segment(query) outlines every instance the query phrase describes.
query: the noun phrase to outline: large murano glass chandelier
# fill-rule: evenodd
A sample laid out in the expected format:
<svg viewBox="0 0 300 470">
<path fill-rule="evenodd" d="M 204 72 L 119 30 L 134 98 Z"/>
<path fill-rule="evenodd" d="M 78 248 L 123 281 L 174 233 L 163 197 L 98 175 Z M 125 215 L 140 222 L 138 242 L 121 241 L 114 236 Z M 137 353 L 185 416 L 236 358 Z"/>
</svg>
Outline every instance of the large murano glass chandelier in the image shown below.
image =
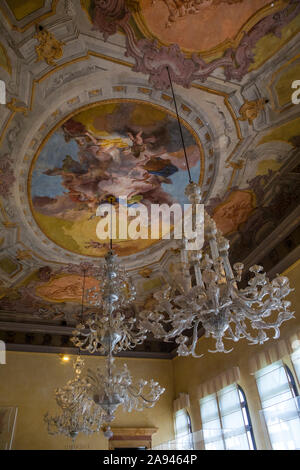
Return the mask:
<svg viewBox="0 0 300 470">
<path fill-rule="evenodd" d="M 212 337 L 215 341 L 215 349 L 208 352 L 218 352 L 229 353 L 233 349 L 225 350 L 224 340 L 238 341 L 244 337 L 251 344 L 262 344 L 269 339 L 267 332 L 273 329 L 275 339 L 281 335 L 279 329 L 282 323 L 294 317 L 290 309 L 291 302 L 285 299 L 291 290 L 287 276 L 277 276 L 271 282 L 263 271 L 263 266 L 255 265 L 248 270 L 253 274 L 245 288 L 239 288 L 244 266 L 241 262 L 231 266 L 228 254 L 229 248 L 229 241 L 225 239 L 208 213 L 204 209 L 204 244 L 202 249 L 186 250 L 188 240 L 183 239 L 181 243 L 181 260 L 180 265 L 181 277 L 172 279 L 164 289 L 154 294 L 157 303 L 153 311 L 140 312 L 141 324 L 156 337 L 168 341 L 175 338 L 178 356 L 202 357 L 196 354 L 196 345 L 204 330 L 205 337 Z M 193 229 L 199 229 L 196 218 L 196 205 L 201 203 L 201 188 L 192 181 L 171 78 L 168 70 L 171 88 L 176 111 L 189 178 L 185 192 L 192 206 L 192 219 Z"/>
<path fill-rule="evenodd" d="M 283 276 L 277 276 L 271 282 L 263 271 L 262 266 L 254 265 L 249 269 L 252 274 L 247 287 L 242 289 L 238 287 L 244 267 L 242 263 L 235 263 L 232 268 L 228 257 L 229 243 L 221 234 L 212 218 L 205 212 L 204 220 L 205 226 L 205 244 L 202 250 L 186 250 L 184 239 L 182 245 L 181 278 L 171 279 L 170 283 L 162 290 L 154 294 L 157 303 L 153 311 L 141 311 L 140 316 L 142 325 L 156 337 L 168 341 L 174 338 L 178 345 L 177 352 L 180 356 L 202 357 L 196 354 L 196 345 L 204 330 L 205 337 L 212 337 L 216 343 L 215 349 L 207 351 L 229 353 L 232 349 L 226 350 L 224 344 L 224 338 L 236 342 L 244 337 L 251 344 L 262 344 L 269 339 L 268 330 L 274 330 L 274 338 L 278 338 L 280 334 L 279 328 L 284 321 L 294 318 L 293 313 L 289 310 L 291 302 L 283 299 L 291 292 L 288 278 Z M 201 199 L 200 187 L 194 183 L 189 183 L 186 192 L 192 204 L 197 204 Z"/>
<path fill-rule="evenodd" d="M 52 435 L 61 434 L 70 438 L 74 441 L 79 433 L 91 434 L 99 431 L 103 423 L 105 415 L 104 411 L 96 405 L 92 398 L 91 391 L 91 386 L 86 378 L 82 377 L 82 373 L 84 365 L 84 361 L 82 357 L 78 356 L 74 363 L 75 377 L 67 382 L 66 386 L 55 389 L 55 396 L 57 404 L 61 409 L 61 414 L 54 416 L 50 416 L 48 412 L 44 415 L 44 420 L 47 425 L 48 433 Z"/>
<path fill-rule="evenodd" d="M 262 344 L 269 339 L 268 331 L 274 330 L 273 338 L 277 338 L 281 335 L 279 329 L 282 323 L 294 317 L 290 309 L 291 303 L 285 299 L 291 291 L 287 277 L 278 276 L 270 282 L 262 266 L 254 265 L 249 270 L 252 274 L 246 288 L 239 288 L 244 268 L 243 263 L 235 263 L 232 267 L 229 258 L 229 241 L 222 236 L 214 221 L 204 209 L 204 244 L 201 249 L 187 250 L 190 240 L 183 238 L 180 242 L 181 260 L 178 264 L 181 275 L 173 279 L 167 274 L 167 286 L 154 294 L 156 304 L 152 311 L 146 310 L 139 312 L 138 316 L 125 317 L 124 311 L 135 299 L 135 291 L 127 273 L 120 268 L 111 248 L 108 253 L 100 278 L 99 289 L 89 291 L 90 301 L 98 310 L 84 322 L 77 325 L 72 341 L 81 349 L 106 354 L 109 340 L 114 353 L 135 347 L 143 342 L 150 332 L 157 339 L 165 341 L 174 341 L 178 344 L 177 353 L 182 356 L 202 357 L 196 354 L 196 346 L 200 336 L 211 337 L 215 340 L 215 349 L 207 351 L 229 353 L 232 349 L 225 349 L 224 340 L 238 341 L 244 338 L 251 344 Z M 192 206 L 190 211 L 193 230 L 203 230 L 199 223 L 196 206 L 202 202 L 201 187 L 192 181 L 178 110 L 169 70 L 167 67 L 189 179 L 185 192 Z"/>
</svg>

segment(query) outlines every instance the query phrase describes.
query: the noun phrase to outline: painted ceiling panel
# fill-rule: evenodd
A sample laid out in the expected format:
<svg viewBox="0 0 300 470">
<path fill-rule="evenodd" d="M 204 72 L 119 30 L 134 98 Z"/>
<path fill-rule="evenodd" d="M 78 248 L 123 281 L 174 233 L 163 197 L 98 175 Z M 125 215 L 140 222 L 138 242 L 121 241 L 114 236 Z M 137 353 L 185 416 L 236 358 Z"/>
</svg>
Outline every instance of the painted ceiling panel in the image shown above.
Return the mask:
<svg viewBox="0 0 300 470">
<path fill-rule="evenodd" d="M 21 1 L 17 0 L 5 0 L 7 5 L 13 13 L 15 17 L 17 20 L 21 20 L 32 13 L 41 8 L 44 6 L 45 0 L 25 0 Z"/>
</svg>

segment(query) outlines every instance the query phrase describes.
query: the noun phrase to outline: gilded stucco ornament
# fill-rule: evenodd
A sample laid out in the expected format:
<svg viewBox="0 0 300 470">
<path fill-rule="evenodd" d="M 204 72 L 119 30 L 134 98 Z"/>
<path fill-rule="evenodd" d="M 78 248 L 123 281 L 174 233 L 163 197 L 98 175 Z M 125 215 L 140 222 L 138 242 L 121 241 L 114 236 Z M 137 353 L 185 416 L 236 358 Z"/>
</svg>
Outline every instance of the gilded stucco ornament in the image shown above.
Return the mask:
<svg viewBox="0 0 300 470">
<path fill-rule="evenodd" d="M 268 100 L 264 98 L 260 98 L 262 99 L 253 100 L 251 101 L 245 100 L 245 102 L 239 110 L 240 116 L 238 119 L 241 121 L 248 121 L 249 124 L 252 125 L 254 120 L 255 120 L 268 102 Z"/>
<path fill-rule="evenodd" d="M 45 60 L 48 65 L 55 65 L 55 61 L 59 59 L 63 56 L 63 47 L 64 43 L 56 39 L 54 35 L 41 26 L 37 26 L 36 29 L 37 33 L 33 36 L 39 41 L 39 45 L 35 46 L 36 52 L 38 56 L 36 62 L 41 60 Z"/>
</svg>

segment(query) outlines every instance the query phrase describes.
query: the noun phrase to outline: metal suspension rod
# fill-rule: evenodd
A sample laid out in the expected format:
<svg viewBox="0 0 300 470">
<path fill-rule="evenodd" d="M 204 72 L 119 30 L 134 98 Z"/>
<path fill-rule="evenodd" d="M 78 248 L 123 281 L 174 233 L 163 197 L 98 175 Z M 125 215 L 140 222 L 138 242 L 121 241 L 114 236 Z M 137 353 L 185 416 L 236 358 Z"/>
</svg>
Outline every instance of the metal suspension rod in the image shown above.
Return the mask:
<svg viewBox="0 0 300 470">
<path fill-rule="evenodd" d="M 189 165 L 187 156 L 186 149 L 184 141 L 182 129 L 178 112 L 177 105 L 174 92 L 170 74 L 169 68 L 167 65 L 167 70 L 170 83 L 171 91 L 172 91 L 173 99 L 175 107 L 177 119 L 181 137 L 182 144 L 184 152 L 184 155 L 186 163 L 189 178 L 189 182 L 192 183 L 193 182 L 192 179 Z"/>
<path fill-rule="evenodd" d="M 81 320 L 83 323 L 83 318 L 84 302 L 84 297 L 85 287 L 85 283 L 86 269 L 84 269 L 83 272 L 83 284 L 82 291 L 81 308 Z"/>
</svg>

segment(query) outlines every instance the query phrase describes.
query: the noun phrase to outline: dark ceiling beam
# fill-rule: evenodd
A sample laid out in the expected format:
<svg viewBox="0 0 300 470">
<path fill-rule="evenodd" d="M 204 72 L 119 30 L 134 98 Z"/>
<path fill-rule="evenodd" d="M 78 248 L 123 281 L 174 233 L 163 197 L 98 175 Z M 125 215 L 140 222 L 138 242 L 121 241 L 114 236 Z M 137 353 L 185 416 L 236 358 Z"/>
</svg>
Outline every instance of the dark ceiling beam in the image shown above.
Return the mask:
<svg viewBox="0 0 300 470">
<path fill-rule="evenodd" d="M 61 326 L 49 325 L 42 324 L 42 325 L 37 324 L 23 323 L 14 322 L 0 321 L 0 330 L 5 331 L 25 332 L 28 333 L 52 334 L 57 335 L 65 335 L 72 336 L 73 330 L 74 332 L 74 327 Z"/>
<path fill-rule="evenodd" d="M 6 343 L 6 351 L 30 352 L 45 353 L 59 354 L 63 354 L 78 355 L 78 348 L 67 347 L 35 345 L 23 344 Z M 175 356 L 174 352 L 169 353 L 136 351 L 125 351 L 117 354 L 116 357 L 125 358 L 163 359 L 170 360 L 174 358 Z M 90 354 L 82 351 L 81 354 L 87 356 L 93 357 L 95 356 L 99 357 L 104 356 L 99 353 Z"/>
</svg>

